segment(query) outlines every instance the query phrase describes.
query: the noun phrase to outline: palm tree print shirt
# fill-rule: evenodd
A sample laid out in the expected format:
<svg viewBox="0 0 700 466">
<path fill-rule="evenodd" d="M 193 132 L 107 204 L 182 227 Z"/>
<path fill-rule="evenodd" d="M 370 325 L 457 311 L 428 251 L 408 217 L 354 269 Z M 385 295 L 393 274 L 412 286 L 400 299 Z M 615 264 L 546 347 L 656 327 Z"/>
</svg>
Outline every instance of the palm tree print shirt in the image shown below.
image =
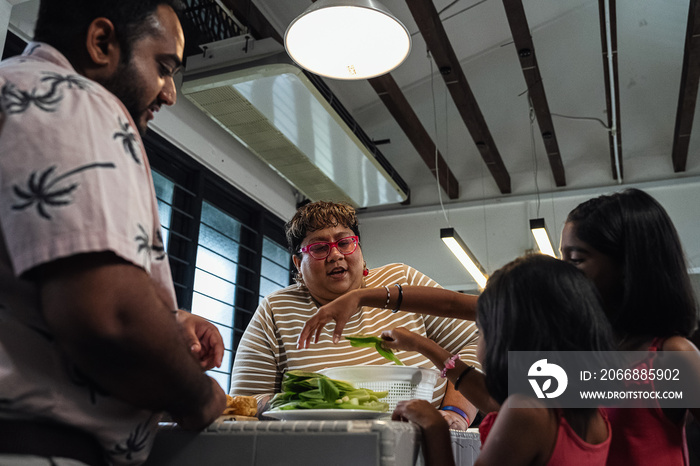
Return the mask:
<svg viewBox="0 0 700 466">
<path fill-rule="evenodd" d="M 78 74 L 65 57 L 45 43 L 30 43 L 22 55 L 0 62 L 0 417 L 40 417 L 84 428 L 99 438 L 111 463 L 119 465 L 139 464 L 145 460 L 151 445 L 159 416 L 130 406 L 107 395 L 108 387 L 97 387 L 60 354 L 40 314 L 36 284 L 23 278 L 24 273 L 40 265 L 79 253 L 111 251 L 148 272 L 173 310 L 176 306 L 169 266 L 164 254 L 152 178 L 141 139 L 130 116 L 119 100 L 100 85 Z"/>
</svg>

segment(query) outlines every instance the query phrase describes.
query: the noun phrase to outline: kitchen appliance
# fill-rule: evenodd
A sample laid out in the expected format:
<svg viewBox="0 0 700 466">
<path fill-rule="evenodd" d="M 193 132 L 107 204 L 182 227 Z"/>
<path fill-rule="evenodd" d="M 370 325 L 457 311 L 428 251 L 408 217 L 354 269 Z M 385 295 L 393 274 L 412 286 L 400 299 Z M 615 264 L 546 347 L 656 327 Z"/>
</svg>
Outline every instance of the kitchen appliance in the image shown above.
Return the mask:
<svg viewBox="0 0 700 466">
<path fill-rule="evenodd" d="M 423 466 L 424 462 L 420 445 L 420 430 L 416 424 L 386 420 L 259 421 L 234 421 L 234 416 L 223 416 L 201 432 L 184 431 L 173 423 L 162 423 L 156 436 L 152 452 L 144 466 L 287 466 L 291 464 L 314 466 Z M 472 466 L 479 454 L 480 444 L 477 428 L 466 431 L 451 431 L 452 448 L 457 466 Z"/>
<path fill-rule="evenodd" d="M 420 453 L 420 429 L 414 424 L 384 420 L 266 421 L 255 422 L 227 421 L 227 417 L 222 417 L 200 433 L 185 431 L 173 424 L 162 424 L 156 438 L 152 452 L 144 466 L 203 466 L 226 465 L 249 466 L 287 466 L 293 464 L 302 464 L 306 466 L 358 466 L 412 466 L 423 463 Z"/>
</svg>

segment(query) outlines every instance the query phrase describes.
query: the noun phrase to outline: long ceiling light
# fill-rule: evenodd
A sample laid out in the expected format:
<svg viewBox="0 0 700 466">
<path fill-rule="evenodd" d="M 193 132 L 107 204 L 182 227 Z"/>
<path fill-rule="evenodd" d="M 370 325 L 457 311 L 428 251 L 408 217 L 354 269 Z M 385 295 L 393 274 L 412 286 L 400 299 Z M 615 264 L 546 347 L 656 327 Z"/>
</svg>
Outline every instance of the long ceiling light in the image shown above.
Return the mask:
<svg viewBox="0 0 700 466">
<path fill-rule="evenodd" d="M 530 219 L 530 228 L 533 235 L 539 248 L 542 253 L 556 258 L 556 255 L 552 246 L 545 224 L 544 218 Z"/>
<path fill-rule="evenodd" d="M 477 283 L 481 290 L 484 288 L 488 278 L 482 266 L 453 228 L 441 228 L 440 233 L 441 239 L 467 270 Z"/>
<path fill-rule="evenodd" d="M 390 13 L 384 5 L 374 0 L 318 0 L 290 24 L 285 34 L 285 48 L 292 59 L 301 67 L 315 74 L 326 77 L 347 80 L 356 80 L 372 78 L 389 72 L 401 64 L 409 54 L 411 46 L 410 34 L 404 25 Z"/>
</svg>

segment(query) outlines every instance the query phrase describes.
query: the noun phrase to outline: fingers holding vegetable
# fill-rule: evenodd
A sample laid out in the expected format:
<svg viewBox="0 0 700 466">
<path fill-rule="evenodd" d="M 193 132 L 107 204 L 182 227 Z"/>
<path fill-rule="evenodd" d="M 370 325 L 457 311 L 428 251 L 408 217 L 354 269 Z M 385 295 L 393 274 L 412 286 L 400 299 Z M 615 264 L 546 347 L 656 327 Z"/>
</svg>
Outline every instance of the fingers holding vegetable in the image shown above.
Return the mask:
<svg viewBox="0 0 700 466">
<path fill-rule="evenodd" d="M 374 347 L 380 355 L 398 365 L 404 365 L 394 353 L 392 350 L 384 347 L 384 340 L 378 337 L 365 335 L 346 336 L 345 338 L 350 341 L 352 347 Z"/>
<path fill-rule="evenodd" d="M 427 338 L 410 331 L 404 328 L 399 327 L 392 330 L 382 332 L 381 337 L 383 341 L 382 346 L 388 349 L 398 349 L 408 351 L 419 351 L 421 342 Z"/>
</svg>

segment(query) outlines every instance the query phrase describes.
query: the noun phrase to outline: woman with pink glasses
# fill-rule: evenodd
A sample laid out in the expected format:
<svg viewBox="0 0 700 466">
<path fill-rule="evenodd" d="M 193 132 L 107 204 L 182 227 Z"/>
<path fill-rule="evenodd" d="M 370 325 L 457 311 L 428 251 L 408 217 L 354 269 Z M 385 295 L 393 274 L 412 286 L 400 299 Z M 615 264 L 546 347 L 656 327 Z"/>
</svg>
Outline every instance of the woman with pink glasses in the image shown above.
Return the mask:
<svg viewBox="0 0 700 466">
<path fill-rule="evenodd" d="M 467 363 L 478 365 L 475 354 L 478 335 L 474 322 L 417 314 L 391 312 L 401 306 L 402 287 L 417 285 L 440 287 L 433 280 L 405 264 L 390 264 L 368 270 L 362 251 L 359 228 L 355 211 L 350 205 L 320 201 L 303 205 L 286 226 L 286 234 L 296 271 L 296 284 L 270 294 L 262 300 L 237 349 L 230 394 L 235 395 L 254 395 L 259 400 L 259 413 L 263 412 L 270 397 L 281 390 L 282 375 L 289 370 L 317 371 L 329 367 L 360 365 L 393 365 L 373 348 L 353 348 L 348 341 L 334 336 L 332 327 L 320 331 L 316 344 L 297 346 L 299 336 L 306 322 L 317 313 L 319 307 L 349 293 L 361 293 L 364 306 L 350 318 L 345 327 L 345 334 L 380 335 L 384 330 L 403 327 L 431 339 L 452 353 L 458 353 Z M 453 429 L 466 429 L 478 411 L 446 379 L 438 379 L 431 404 L 438 408 Z M 429 359 L 417 352 L 398 352 L 398 356 L 405 365 L 434 368 Z"/>
</svg>

